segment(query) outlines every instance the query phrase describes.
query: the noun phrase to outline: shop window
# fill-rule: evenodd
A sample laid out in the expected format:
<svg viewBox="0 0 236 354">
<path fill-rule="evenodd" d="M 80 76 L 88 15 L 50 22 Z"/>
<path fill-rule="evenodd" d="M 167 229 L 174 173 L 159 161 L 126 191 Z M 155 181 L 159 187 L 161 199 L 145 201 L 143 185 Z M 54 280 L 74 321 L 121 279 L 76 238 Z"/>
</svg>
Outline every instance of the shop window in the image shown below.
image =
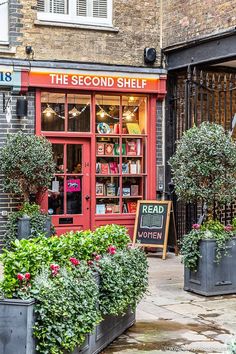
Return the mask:
<svg viewBox="0 0 236 354">
<path fill-rule="evenodd" d="M 146 97 L 121 96 L 107 96 L 97 95 L 96 98 L 96 214 L 129 213 L 135 213 L 138 200 L 145 199 L 146 193 L 145 189 L 146 177 L 146 141 L 147 137 L 146 132 L 146 119 L 147 113 L 146 111 L 147 101 Z"/>
<path fill-rule="evenodd" d="M 59 93 L 43 92 L 41 95 L 41 131 L 55 131 L 86 132 L 90 132 L 90 128 L 91 124 L 90 119 L 90 106 L 91 98 L 89 95 L 63 94 Z"/>
<path fill-rule="evenodd" d="M 44 21 L 51 21 L 69 23 L 75 23 L 80 24 L 110 26 L 112 25 L 112 0 L 50 0 L 37 0 L 38 19 Z"/>
<path fill-rule="evenodd" d="M 0 1 L 0 21 L 1 25 L 0 38 L 0 44 L 8 44 L 9 38 L 8 39 L 9 33 L 8 34 L 9 29 L 9 25 L 8 22 L 9 18 L 8 9 L 8 2 L 6 1 Z"/>
</svg>

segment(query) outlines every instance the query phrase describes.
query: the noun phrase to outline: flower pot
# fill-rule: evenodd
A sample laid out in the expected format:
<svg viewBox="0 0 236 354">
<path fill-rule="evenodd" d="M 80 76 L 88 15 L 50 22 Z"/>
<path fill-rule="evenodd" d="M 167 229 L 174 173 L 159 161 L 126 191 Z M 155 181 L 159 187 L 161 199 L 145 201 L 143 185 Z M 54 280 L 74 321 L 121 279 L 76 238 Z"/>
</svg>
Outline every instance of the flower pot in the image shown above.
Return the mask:
<svg viewBox="0 0 236 354">
<path fill-rule="evenodd" d="M 20 240 L 24 238 L 27 239 L 30 237 L 31 233 L 30 217 L 26 216 L 21 217 L 23 218 L 19 218 L 18 223 L 18 229 L 17 238 Z M 50 237 L 51 235 L 51 218 L 49 215 L 45 221 L 44 230 L 44 232 L 46 237 Z"/>
<path fill-rule="evenodd" d="M 10 299 L 0 300 L 0 354 L 35 354 L 35 343 L 33 337 L 34 314 L 33 310 L 35 301 L 32 299 L 28 300 Z"/>
<path fill-rule="evenodd" d="M 228 294 L 232 294 L 236 293 L 236 271 L 235 273 L 236 265 L 236 239 L 234 238 L 227 242 L 226 245 L 227 255 L 222 254 L 222 258 L 218 264 L 215 260 L 216 248 L 216 242 L 213 240 L 204 240 L 200 241 L 200 249 L 201 257 L 198 262 L 197 271 L 191 271 L 185 267 L 184 274 L 184 290 L 207 296 L 211 296 Z"/>
</svg>

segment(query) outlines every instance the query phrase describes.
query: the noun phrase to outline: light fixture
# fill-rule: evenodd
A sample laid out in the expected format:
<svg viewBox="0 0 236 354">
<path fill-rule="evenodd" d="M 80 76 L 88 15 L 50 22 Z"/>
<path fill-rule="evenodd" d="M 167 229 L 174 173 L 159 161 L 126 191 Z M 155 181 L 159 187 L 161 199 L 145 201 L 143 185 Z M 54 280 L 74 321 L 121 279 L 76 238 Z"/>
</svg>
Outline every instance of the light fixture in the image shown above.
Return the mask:
<svg viewBox="0 0 236 354">
<path fill-rule="evenodd" d="M 45 108 L 43 112 L 42 112 L 45 116 L 49 118 L 50 117 L 53 115 L 57 114 L 56 113 L 50 106 L 47 102 L 47 105 L 46 110 Z"/>
<path fill-rule="evenodd" d="M 79 116 L 81 113 L 75 106 L 69 111 L 69 115 L 71 115 L 73 117 Z"/>
<path fill-rule="evenodd" d="M 102 107 L 99 112 L 97 114 L 100 118 L 104 118 L 107 114 Z"/>
<path fill-rule="evenodd" d="M 135 114 L 129 110 L 129 108 L 123 113 L 123 117 L 127 120 L 130 120 L 134 118 L 135 116 Z"/>
<path fill-rule="evenodd" d="M 131 96 L 129 97 L 128 98 L 128 102 L 134 102 L 135 101 L 135 97 Z"/>
</svg>

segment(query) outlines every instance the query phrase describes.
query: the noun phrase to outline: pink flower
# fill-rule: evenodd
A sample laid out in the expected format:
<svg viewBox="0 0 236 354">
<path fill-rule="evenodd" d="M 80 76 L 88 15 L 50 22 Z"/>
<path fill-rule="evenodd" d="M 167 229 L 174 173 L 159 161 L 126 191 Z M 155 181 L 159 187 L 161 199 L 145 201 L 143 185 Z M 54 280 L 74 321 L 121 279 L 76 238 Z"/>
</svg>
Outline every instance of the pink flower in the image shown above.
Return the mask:
<svg viewBox="0 0 236 354">
<path fill-rule="evenodd" d="M 132 243 L 130 243 L 127 245 L 127 249 L 131 249 L 135 247 L 134 246 Z"/>
<path fill-rule="evenodd" d="M 196 223 L 197 224 L 194 224 L 193 223 L 192 228 L 196 230 L 200 229 L 201 225 L 200 225 Z"/>
<path fill-rule="evenodd" d="M 96 255 L 94 259 L 96 261 L 102 260 L 100 259 L 102 258 L 101 255 Z"/>
<path fill-rule="evenodd" d="M 78 259 L 71 257 L 70 260 L 71 263 L 76 266 L 80 264 L 80 261 Z"/>
<path fill-rule="evenodd" d="M 27 281 L 30 280 L 31 276 L 31 274 L 29 273 L 25 273 L 25 278 Z"/>
<path fill-rule="evenodd" d="M 226 232 L 229 232 L 233 230 L 233 226 L 229 224 L 230 225 L 225 226 L 224 229 Z"/>
<path fill-rule="evenodd" d="M 55 276 L 58 274 L 60 267 L 60 266 L 55 264 L 51 264 L 50 267 L 50 268 L 52 271 L 52 275 Z"/>
<path fill-rule="evenodd" d="M 25 277 L 24 276 L 23 274 L 19 273 L 17 274 L 17 278 L 19 281 L 23 281 Z"/>
<path fill-rule="evenodd" d="M 116 252 L 116 247 L 111 245 L 111 246 L 108 247 L 107 251 L 110 255 L 114 255 Z"/>
<path fill-rule="evenodd" d="M 93 261 L 92 260 L 88 260 L 87 262 L 88 266 L 92 266 L 93 265 Z"/>
</svg>

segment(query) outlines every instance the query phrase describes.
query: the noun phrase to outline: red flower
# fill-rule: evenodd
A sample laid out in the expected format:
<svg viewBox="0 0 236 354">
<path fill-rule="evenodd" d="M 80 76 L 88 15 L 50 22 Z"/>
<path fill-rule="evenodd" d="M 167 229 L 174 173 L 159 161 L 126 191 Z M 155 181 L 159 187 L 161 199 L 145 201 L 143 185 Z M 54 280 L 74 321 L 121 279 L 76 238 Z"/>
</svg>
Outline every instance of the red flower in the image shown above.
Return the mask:
<svg viewBox="0 0 236 354">
<path fill-rule="evenodd" d="M 108 247 L 107 251 L 110 255 L 114 255 L 116 252 L 116 247 L 111 245 L 111 246 Z"/>
<path fill-rule="evenodd" d="M 25 273 L 25 278 L 27 281 L 31 278 L 31 274 L 29 273 Z"/>
<path fill-rule="evenodd" d="M 71 257 L 70 260 L 71 263 L 76 266 L 80 264 L 80 261 L 78 259 Z"/>
<path fill-rule="evenodd" d="M 101 260 L 102 256 L 100 255 L 96 255 L 94 259 L 96 261 L 97 261 Z"/>
<path fill-rule="evenodd" d="M 229 232 L 233 230 L 233 226 L 229 224 L 230 225 L 225 226 L 224 229 L 225 231 Z"/>
<path fill-rule="evenodd" d="M 200 229 L 201 225 L 200 225 L 196 223 L 197 224 L 194 224 L 193 223 L 192 228 L 196 230 Z"/>
<path fill-rule="evenodd" d="M 17 274 L 17 278 L 19 281 L 23 281 L 25 277 L 24 276 L 23 274 L 19 273 Z"/>
<path fill-rule="evenodd" d="M 50 267 L 50 268 L 52 271 L 52 275 L 55 276 L 58 274 L 60 267 L 60 266 L 55 264 L 51 264 Z"/>
</svg>

